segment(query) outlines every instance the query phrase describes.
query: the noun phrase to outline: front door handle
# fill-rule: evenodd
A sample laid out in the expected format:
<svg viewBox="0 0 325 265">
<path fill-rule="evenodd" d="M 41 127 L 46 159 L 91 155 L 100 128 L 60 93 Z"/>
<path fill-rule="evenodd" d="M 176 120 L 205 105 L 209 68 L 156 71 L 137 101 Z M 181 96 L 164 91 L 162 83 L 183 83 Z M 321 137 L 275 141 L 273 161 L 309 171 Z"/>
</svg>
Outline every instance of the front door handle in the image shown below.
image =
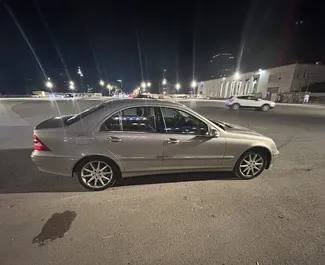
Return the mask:
<svg viewBox="0 0 325 265">
<path fill-rule="evenodd" d="M 170 144 L 175 144 L 179 143 L 179 140 L 174 138 L 168 138 L 167 140 L 166 138 L 164 142 Z"/>
<path fill-rule="evenodd" d="M 104 139 L 107 141 L 112 142 L 120 142 L 123 140 L 119 137 L 115 136 L 110 136 Z"/>
</svg>

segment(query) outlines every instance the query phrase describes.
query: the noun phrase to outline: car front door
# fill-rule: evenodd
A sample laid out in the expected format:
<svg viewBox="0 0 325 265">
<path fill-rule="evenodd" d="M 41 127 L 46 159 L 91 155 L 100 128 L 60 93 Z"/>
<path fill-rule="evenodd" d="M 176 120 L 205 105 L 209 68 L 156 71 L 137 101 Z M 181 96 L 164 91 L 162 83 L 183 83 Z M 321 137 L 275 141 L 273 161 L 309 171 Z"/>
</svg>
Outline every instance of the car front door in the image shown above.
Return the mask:
<svg viewBox="0 0 325 265">
<path fill-rule="evenodd" d="M 222 166 L 222 163 L 226 146 L 224 137 L 213 137 L 209 136 L 209 132 L 208 125 L 193 115 L 184 110 L 173 108 L 161 108 L 161 112 L 164 122 L 165 128 L 163 150 L 163 170 L 186 170 L 215 169 Z"/>
<path fill-rule="evenodd" d="M 239 102 L 242 107 L 249 108 L 253 107 L 254 102 L 251 101 L 249 96 L 239 96 L 239 98 L 238 96 Z"/>
<path fill-rule="evenodd" d="M 260 107 L 260 103 L 257 97 L 251 96 L 249 96 L 248 99 L 249 103 L 250 101 L 250 106 L 256 108 L 256 107 Z"/>
<path fill-rule="evenodd" d="M 153 172 L 161 170 L 162 166 L 163 144 L 162 134 L 157 132 L 157 125 L 155 117 L 155 109 L 152 107 L 132 107 L 120 111 L 109 117 L 100 125 L 99 131 L 95 133 L 96 139 L 123 164 L 124 168 L 127 173 L 138 172 Z"/>
</svg>

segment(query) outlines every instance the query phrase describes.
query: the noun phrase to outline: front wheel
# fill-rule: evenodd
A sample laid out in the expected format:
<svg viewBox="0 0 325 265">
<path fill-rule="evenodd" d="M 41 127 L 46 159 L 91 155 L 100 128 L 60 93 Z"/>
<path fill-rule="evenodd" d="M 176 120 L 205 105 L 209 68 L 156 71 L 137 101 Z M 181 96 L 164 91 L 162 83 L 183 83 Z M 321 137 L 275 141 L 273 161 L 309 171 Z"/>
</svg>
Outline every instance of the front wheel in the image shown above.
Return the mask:
<svg viewBox="0 0 325 265">
<path fill-rule="evenodd" d="M 107 159 L 100 157 L 95 157 L 86 159 L 80 163 L 76 169 L 77 178 L 80 184 L 87 189 L 97 191 L 103 190 L 109 187 L 113 186 L 116 181 L 119 171 L 113 163 Z"/>
<path fill-rule="evenodd" d="M 269 110 L 270 109 L 270 105 L 266 104 L 262 106 L 261 109 L 264 113 L 265 112 Z"/>
<path fill-rule="evenodd" d="M 261 152 L 257 151 L 249 151 L 245 153 L 238 159 L 238 160 L 234 168 L 234 172 L 237 177 L 244 179 L 252 179 L 260 175 L 264 170 L 266 166 L 266 159 L 265 155 Z"/>
</svg>

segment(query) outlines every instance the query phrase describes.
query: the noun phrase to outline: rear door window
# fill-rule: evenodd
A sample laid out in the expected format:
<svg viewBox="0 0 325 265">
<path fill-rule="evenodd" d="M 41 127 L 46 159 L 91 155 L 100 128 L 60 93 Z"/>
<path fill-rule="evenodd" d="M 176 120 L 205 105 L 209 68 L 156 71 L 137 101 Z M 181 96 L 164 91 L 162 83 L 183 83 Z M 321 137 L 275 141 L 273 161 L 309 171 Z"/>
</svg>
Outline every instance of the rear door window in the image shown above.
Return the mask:
<svg viewBox="0 0 325 265">
<path fill-rule="evenodd" d="M 124 131 L 145 132 L 157 132 L 157 119 L 155 113 L 155 107 L 134 107 L 132 108 L 128 108 L 121 111 L 108 118 L 100 127 L 100 131 Z"/>
<path fill-rule="evenodd" d="M 106 105 L 103 102 L 102 104 L 95 106 L 84 111 L 71 117 L 65 121 L 66 126 L 67 125 L 70 125 L 89 115 L 101 109 L 105 108 Z"/>
</svg>

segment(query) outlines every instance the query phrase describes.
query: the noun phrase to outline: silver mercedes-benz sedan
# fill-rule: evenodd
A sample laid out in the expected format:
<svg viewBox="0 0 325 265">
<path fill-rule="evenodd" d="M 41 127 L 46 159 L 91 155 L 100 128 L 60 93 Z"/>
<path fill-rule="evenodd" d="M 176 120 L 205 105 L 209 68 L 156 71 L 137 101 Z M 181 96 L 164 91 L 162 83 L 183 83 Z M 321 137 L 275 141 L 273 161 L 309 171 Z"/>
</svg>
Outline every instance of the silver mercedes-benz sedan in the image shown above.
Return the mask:
<svg viewBox="0 0 325 265">
<path fill-rule="evenodd" d="M 210 120 L 183 105 L 173 102 L 151 99 L 122 99 L 108 101 L 77 114 L 73 115 L 52 118 L 44 121 L 35 127 L 33 138 L 34 142 L 34 150 L 31 157 L 41 171 L 67 176 L 76 176 L 81 184 L 86 188 L 92 190 L 103 190 L 113 185 L 118 178 L 169 173 L 221 171 L 231 171 L 241 179 L 251 179 L 256 177 L 271 166 L 279 153 L 273 140 L 249 129 L 224 122 Z"/>
</svg>

